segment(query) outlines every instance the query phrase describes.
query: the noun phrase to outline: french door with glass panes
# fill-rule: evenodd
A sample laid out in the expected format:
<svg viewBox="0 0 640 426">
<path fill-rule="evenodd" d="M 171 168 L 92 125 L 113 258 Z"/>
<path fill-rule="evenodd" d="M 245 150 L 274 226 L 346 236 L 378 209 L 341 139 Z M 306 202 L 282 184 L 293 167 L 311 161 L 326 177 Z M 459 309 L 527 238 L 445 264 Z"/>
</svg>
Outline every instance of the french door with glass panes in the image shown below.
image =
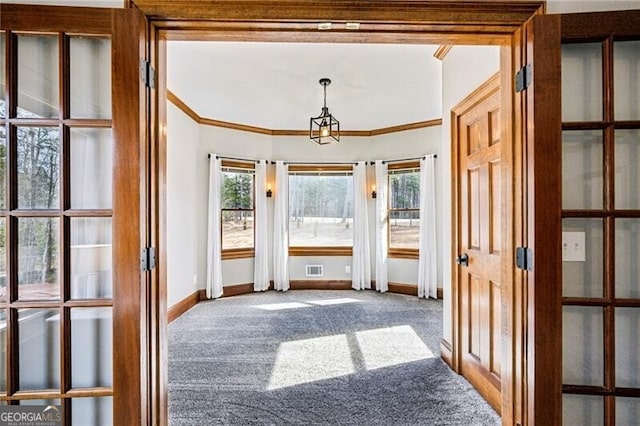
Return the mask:
<svg viewBox="0 0 640 426">
<path fill-rule="evenodd" d="M 533 367 L 561 367 L 562 375 L 536 392 L 562 395 L 562 421 L 568 425 L 637 425 L 640 415 L 640 10 L 623 12 L 576 14 L 536 17 L 527 35 L 529 59 L 533 61 L 529 108 L 532 116 L 525 162 L 529 181 L 529 244 L 533 251 L 529 297 L 535 299 L 536 311 L 527 320 L 536 337 L 530 346 L 539 348 L 532 357 L 542 360 L 528 368 L 535 374 Z M 534 407 L 535 419 L 544 418 L 545 406 Z M 546 321 L 547 327 L 534 328 Z"/>
<path fill-rule="evenodd" d="M 140 247 L 139 164 L 135 163 L 140 142 L 138 53 L 137 25 L 139 17 L 129 10 L 55 8 L 1 5 L 2 23 L 0 34 L 0 340 L 0 405 L 60 405 L 64 424 L 90 425 L 135 424 L 142 422 L 140 396 L 144 388 L 141 377 L 141 277 L 138 252 Z M 130 258 L 125 247 L 133 245 Z"/>
</svg>

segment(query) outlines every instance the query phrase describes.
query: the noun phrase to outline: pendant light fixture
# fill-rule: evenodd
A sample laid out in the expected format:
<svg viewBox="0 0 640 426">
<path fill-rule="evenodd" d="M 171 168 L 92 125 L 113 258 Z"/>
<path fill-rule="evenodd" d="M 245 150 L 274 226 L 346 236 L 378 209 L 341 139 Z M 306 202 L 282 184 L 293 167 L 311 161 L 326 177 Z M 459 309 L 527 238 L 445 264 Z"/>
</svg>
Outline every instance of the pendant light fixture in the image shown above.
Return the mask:
<svg viewBox="0 0 640 426">
<path fill-rule="evenodd" d="M 339 142 L 340 134 L 339 121 L 329 113 L 329 110 L 326 104 L 326 88 L 332 81 L 328 78 L 323 78 L 318 81 L 324 87 L 324 105 L 321 114 L 317 117 L 311 117 L 310 122 L 310 139 L 320 145 L 324 145 Z"/>
</svg>

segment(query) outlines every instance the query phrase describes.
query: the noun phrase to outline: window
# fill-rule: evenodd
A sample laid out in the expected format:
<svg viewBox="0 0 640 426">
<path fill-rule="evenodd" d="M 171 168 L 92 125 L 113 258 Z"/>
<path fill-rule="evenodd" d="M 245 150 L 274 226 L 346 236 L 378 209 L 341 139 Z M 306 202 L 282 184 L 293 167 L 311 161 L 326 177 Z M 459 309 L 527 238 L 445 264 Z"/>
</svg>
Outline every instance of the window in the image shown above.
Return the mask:
<svg viewBox="0 0 640 426">
<path fill-rule="evenodd" d="M 298 166 L 292 165 L 289 169 L 289 237 L 290 255 L 351 255 L 353 242 L 353 182 L 351 166 L 332 166 L 320 167 Z"/>
<path fill-rule="evenodd" d="M 222 184 L 221 218 L 222 230 L 222 259 L 229 259 L 249 257 L 254 256 L 254 173 L 253 164 L 222 161 L 222 173 L 223 177 Z"/>
<path fill-rule="evenodd" d="M 388 202 L 389 208 L 389 256 L 418 259 L 420 218 L 420 179 L 419 162 L 389 164 L 389 198 Z"/>
<path fill-rule="evenodd" d="M 113 139 L 112 128 L 118 128 L 110 113 L 124 102 L 112 103 L 111 94 L 112 53 L 118 56 L 112 48 L 109 33 L 94 38 L 61 33 L 57 34 L 0 32 L 0 84 L 2 91 L 0 105 L 0 283 L 0 336 L 5 344 L 0 349 L 0 386 L 3 402 L 13 395 L 14 403 L 24 403 L 25 394 L 37 401 L 74 407 L 72 416 L 67 410 L 63 422 L 70 423 L 85 419 L 75 407 L 83 402 L 72 391 L 81 388 L 98 397 L 107 412 L 112 412 L 113 378 L 118 376 L 115 362 L 90 362 L 93 354 L 112 354 L 112 343 L 117 336 L 111 319 L 117 316 L 115 307 L 126 295 L 114 299 L 112 277 L 119 261 L 114 257 L 112 217 L 120 217 L 112 209 L 114 164 L 124 158 L 119 139 Z M 78 27 L 78 32 L 101 33 L 100 28 L 87 32 Z M 119 242 L 126 245 L 130 239 L 123 237 Z M 90 19 L 101 27 L 100 19 Z M 64 361 L 51 363 L 55 357 Z"/>
</svg>

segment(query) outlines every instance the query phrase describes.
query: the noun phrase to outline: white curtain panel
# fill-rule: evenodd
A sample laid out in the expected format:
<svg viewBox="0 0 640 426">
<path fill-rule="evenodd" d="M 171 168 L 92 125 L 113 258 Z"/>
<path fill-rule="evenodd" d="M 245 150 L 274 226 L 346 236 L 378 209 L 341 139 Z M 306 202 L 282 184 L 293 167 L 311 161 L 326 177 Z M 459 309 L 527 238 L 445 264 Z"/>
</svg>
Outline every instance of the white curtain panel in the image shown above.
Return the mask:
<svg viewBox="0 0 640 426">
<path fill-rule="evenodd" d="M 289 193 L 288 186 L 288 166 L 281 161 L 276 161 L 276 168 L 275 188 L 274 195 L 275 199 L 274 214 L 273 247 L 273 261 L 274 285 L 276 290 L 285 291 L 289 290 L 288 249 L 289 244 L 288 233 L 288 198 Z"/>
<path fill-rule="evenodd" d="M 376 287 L 377 291 L 384 292 L 388 291 L 388 226 L 389 222 L 387 201 L 388 197 L 388 165 L 379 159 L 375 164 L 375 171 L 377 198 L 375 204 L 375 236 L 376 240 L 375 273 Z"/>
<path fill-rule="evenodd" d="M 222 297 L 223 289 L 221 263 L 221 199 L 222 181 L 221 160 L 214 154 L 210 154 L 209 177 L 208 218 L 207 257 L 207 268 L 206 297 L 210 299 Z"/>
<path fill-rule="evenodd" d="M 263 161 L 256 162 L 255 169 L 255 236 L 254 277 L 254 291 L 258 292 L 268 290 L 269 286 L 268 255 L 267 204 L 266 189 L 267 191 L 267 161 Z"/>
<path fill-rule="evenodd" d="M 368 289 L 371 288 L 371 267 L 369 237 L 368 214 L 368 195 L 366 175 L 366 162 L 358 162 L 353 165 L 353 191 L 354 195 L 353 236 L 352 279 L 352 288 L 356 290 Z"/>
<path fill-rule="evenodd" d="M 431 155 L 420 160 L 420 220 L 419 253 L 418 297 L 429 298 L 427 297 L 437 298 L 437 286 L 436 221 L 435 162 L 435 157 Z"/>
</svg>

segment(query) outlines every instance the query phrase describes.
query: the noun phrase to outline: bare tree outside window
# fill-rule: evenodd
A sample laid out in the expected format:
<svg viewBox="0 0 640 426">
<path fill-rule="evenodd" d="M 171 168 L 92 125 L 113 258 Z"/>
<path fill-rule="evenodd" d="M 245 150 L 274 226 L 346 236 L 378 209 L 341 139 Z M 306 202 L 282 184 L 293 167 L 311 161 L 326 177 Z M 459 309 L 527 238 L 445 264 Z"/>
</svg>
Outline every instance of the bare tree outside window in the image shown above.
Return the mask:
<svg viewBox="0 0 640 426">
<path fill-rule="evenodd" d="M 17 127 L 18 208 L 28 210 L 50 210 L 59 209 L 60 177 L 60 140 L 58 127 Z M 20 299 L 59 299 L 59 220 L 55 218 L 19 218 L 18 223 L 18 279 Z"/>
<path fill-rule="evenodd" d="M 289 174 L 289 238 L 291 247 L 353 247 L 353 178 L 351 174 L 313 173 L 315 174 Z"/>
<path fill-rule="evenodd" d="M 6 209 L 6 186 L 7 156 L 7 140 L 6 127 L 0 125 L 0 209 Z M 0 106 L 0 116 L 1 114 L 1 108 Z"/>
<path fill-rule="evenodd" d="M 7 253 L 6 234 L 6 222 L 4 218 L 0 220 L 0 298 L 4 298 L 6 296 L 7 288 L 7 272 L 6 257 Z M 3 316 L 0 314 L 0 321 L 3 321 Z M 4 314 L 4 311 L 0 310 L 2 314 Z"/>
<path fill-rule="evenodd" d="M 222 250 L 254 248 L 254 177 L 253 170 L 243 169 L 228 169 L 223 169 L 222 198 Z"/>
<path fill-rule="evenodd" d="M 396 170 L 389 173 L 389 218 L 390 222 L 389 231 L 389 249 L 413 249 L 417 250 L 419 248 L 420 206 L 420 175 L 419 170 L 411 169 L 405 170 Z"/>
</svg>

